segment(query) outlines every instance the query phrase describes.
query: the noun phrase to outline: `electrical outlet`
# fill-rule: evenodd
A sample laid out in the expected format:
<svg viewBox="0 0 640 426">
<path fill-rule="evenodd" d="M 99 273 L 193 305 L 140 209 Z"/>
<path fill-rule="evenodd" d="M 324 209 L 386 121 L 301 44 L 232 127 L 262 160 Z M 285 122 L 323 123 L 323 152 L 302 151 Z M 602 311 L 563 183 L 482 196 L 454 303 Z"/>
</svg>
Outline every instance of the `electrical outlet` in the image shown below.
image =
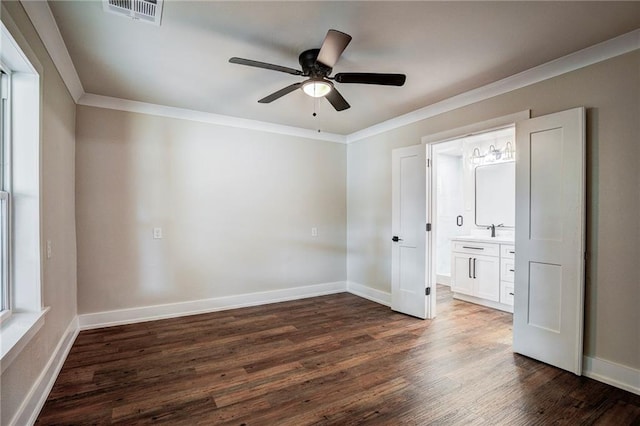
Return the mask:
<svg viewBox="0 0 640 426">
<path fill-rule="evenodd" d="M 312 227 L 311 230 L 311 236 L 313 237 L 317 237 L 318 235 L 318 231 L 317 227 Z"/>
<path fill-rule="evenodd" d="M 153 230 L 153 238 L 156 239 L 162 239 L 163 237 L 162 228 L 160 227 L 154 227 Z"/>
</svg>

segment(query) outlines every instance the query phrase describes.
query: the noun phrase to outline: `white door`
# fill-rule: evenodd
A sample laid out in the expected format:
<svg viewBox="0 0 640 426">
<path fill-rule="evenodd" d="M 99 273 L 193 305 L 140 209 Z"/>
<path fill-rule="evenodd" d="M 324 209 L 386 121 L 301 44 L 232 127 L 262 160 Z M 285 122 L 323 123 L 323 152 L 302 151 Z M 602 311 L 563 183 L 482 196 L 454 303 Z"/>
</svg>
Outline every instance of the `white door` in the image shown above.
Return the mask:
<svg viewBox="0 0 640 426">
<path fill-rule="evenodd" d="M 585 108 L 578 108 L 516 123 L 517 153 L 516 178 L 516 236 L 513 345 L 514 351 L 580 375 L 582 371 L 583 334 L 585 226 Z"/>
<path fill-rule="evenodd" d="M 391 309 L 423 319 L 428 317 L 429 297 L 425 295 L 427 274 L 426 265 L 426 145 L 420 145 L 392 150 L 392 237 L 392 280 Z"/>
</svg>

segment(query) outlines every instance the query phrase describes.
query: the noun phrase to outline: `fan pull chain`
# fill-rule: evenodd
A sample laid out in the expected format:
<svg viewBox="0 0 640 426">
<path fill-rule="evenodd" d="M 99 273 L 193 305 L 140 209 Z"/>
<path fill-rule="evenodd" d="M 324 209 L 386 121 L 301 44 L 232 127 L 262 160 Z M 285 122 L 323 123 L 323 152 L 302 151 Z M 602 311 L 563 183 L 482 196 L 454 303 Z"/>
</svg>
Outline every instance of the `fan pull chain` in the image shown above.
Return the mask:
<svg viewBox="0 0 640 426">
<path fill-rule="evenodd" d="M 313 100 L 313 112 L 312 116 L 315 118 L 317 118 L 318 100 L 321 98 L 314 97 Z M 318 127 L 317 132 L 319 133 L 322 131 Z"/>
</svg>

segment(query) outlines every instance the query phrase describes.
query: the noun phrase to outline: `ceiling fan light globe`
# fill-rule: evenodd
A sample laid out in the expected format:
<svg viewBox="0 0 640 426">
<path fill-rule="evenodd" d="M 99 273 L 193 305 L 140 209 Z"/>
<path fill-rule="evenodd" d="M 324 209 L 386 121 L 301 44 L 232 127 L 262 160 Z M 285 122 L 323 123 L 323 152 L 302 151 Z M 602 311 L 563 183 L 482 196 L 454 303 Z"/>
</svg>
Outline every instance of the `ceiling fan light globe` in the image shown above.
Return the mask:
<svg viewBox="0 0 640 426">
<path fill-rule="evenodd" d="M 332 89 L 332 84 L 324 80 L 309 80 L 303 84 L 302 88 L 305 93 L 311 97 L 318 98 L 326 96 Z"/>
</svg>

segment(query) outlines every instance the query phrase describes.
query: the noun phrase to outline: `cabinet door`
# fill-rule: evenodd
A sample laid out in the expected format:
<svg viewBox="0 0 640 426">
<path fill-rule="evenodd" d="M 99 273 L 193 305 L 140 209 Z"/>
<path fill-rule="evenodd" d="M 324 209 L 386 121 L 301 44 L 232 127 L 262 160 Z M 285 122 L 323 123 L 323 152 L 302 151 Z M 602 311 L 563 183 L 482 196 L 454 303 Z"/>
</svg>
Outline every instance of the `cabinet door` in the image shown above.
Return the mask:
<svg viewBox="0 0 640 426">
<path fill-rule="evenodd" d="M 474 282 L 474 296 L 485 299 L 498 302 L 500 297 L 500 289 L 499 284 L 500 280 L 499 273 L 500 271 L 499 258 L 486 256 L 475 256 L 472 267 L 472 275 L 475 277 Z"/>
<path fill-rule="evenodd" d="M 473 262 L 470 256 L 464 254 L 452 253 L 452 275 L 451 288 L 453 292 L 461 293 L 469 295 L 473 295 L 472 261 Z"/>
</svg>

